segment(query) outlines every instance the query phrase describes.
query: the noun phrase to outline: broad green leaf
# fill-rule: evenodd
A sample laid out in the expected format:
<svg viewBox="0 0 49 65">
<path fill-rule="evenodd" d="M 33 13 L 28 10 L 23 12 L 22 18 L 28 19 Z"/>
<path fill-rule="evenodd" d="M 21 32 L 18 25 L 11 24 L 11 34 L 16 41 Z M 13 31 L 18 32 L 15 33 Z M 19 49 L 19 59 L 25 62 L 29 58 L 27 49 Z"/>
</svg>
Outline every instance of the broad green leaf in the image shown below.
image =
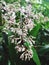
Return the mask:
<svg viewBox="0 0 49 65">
<path fill-rule="evenodd" d="M 33 59 L 36 64 L 37 65 L 41 65 L 38 55 L 34 47 L 32 47 L 33 55 Z"/>
<path fill-rule="evenodd" d="M 34 47 L 32 46 L 31 50 L 33 51 L 33 59 L 36 64 L 37 65 L 41 65 L 40 62 L 38 55 Z M 30 50 L 29 46 L 30 46 L 29 42 L 27 42 L 23 44 L 29 49 L 27 50 Z"/>
<path fill-rule="evenodd" d="M 31 35 L 36 37 L 38 33 L 40 28 L 41 28 L 41 24 L 37 24 L 29 33 Z"/>
</svg>

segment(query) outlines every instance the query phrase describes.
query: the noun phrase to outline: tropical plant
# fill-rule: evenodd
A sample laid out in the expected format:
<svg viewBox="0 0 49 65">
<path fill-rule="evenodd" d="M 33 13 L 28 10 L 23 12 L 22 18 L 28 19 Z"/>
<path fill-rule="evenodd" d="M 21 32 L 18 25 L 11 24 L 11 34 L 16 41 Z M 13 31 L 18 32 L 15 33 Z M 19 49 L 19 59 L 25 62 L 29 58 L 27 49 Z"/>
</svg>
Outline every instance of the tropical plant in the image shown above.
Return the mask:
<svg viewBox="0 0 49 65">
<path fill-rule="evenodd" d="M 23 64 L 24 61 L 29 61 L 34 60 L 31 62 L 35 62 L 36 64 L 37 65 L 42 65 L 42 62 L 40 62 L 41 60 L 40 56 L 42 56 L 47 52 L 49 52 L 49 31 L 48 32 L 49 26 L 49 13 L 48 15 L 49 9 L 47 3 L 45 3 L 46 0 L 45 1 L 39 0 L 41 1 L 34 0 L 36 1 L 30 0 L 16 0 L 18 1 L 14 0 L 9 0 L 11 1 L 7 0 L 3 1 L 1 0 L 0 3 L 1 3 L 0 6 L 1 11 L 0 12 L 1 20 L 0 18 L 1 25 L 3 24 L 2 28 L 0 27 L 1 28 L 1 32 L 2 36 L 0 38 L 2 38 L 0 44 L 1 42 L 0 48 L 3 49 L 4 52 L 5 50 L 4 55 L 2 51 L 1 53 L 2 56 L 0 56 L 1 58 L 1 62 L 6 63 L 5 65 L 12 65 L 21 64 L 16 62 L 19 62 L 19 57 L 21 60 L 20 62 Z M 44 3 L 46 4 L 43 4 Z M 46 63 L 45 64 L 43 63 L 45 65 Z"/>
</svg>

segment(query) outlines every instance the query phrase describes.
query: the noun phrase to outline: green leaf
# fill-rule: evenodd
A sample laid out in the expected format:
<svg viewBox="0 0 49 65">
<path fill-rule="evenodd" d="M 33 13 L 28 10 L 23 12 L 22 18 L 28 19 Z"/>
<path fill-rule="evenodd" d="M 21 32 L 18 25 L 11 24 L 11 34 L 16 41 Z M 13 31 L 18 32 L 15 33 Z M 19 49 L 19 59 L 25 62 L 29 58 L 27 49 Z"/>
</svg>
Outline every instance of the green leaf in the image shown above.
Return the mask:
<svg viewBox="0 0 49 65">
<path fill-rule="evenodd" d="M 30 44 L 28 43 L 30 42 L 25 42 L 24 45 L 29 49 Z"/>
<path fill-rule="evenodd" d="M 12 44 L 10 40 L 11 39 L 8 39 L 8 43 L 9 53 L 11 65 L 16 65 L 16 55 L 15 44 Z"/>
<path fill-rule="evenodd" d="M 2 13 L 0 9 L 0 26 L 2 26 Z"/>
<path fill-rule="evenodd" d="M 3 28 L 3 26 L 0 26 L 0 32 Z"/>
<path fill-rule="evenodd" d="M 32 48 L 31 48 L 33 52 L 33 58 L 34 62 L 38 65 L 42 65 L 40 63 L 40 59 L 39 61 L 38 55 L 34 47 L 32 45 Z M 23 44 L 29 49 L 27 50 L 30 50 L 29 46 L 30 46 L 29 42 L 27 42 Z"/>
<path fill-rule="evenodd" d="M 12 3 L 17 1 L 19 0 L 4 0 L 8 3 Z"/>
<path fill-rule="evenodd" d="M 25 0 L 21 0 L 20 4 L 22 5 L 20 6 L 26 6 L 26 1 Z"/>
<path fill-rule="evenodd" d="M 0 38 L 0 45 L 1 43 L 1 42 L 3 38 L 1 36 Z"/>
<path fill-rule="evenodd" d="M 41 65 L 38 55 L 34 47 L 32 47 L 33 55 L 33 59 L 36 64 L 37 65 Z"/>
<path fill-rule="evenodd" d="M 45 53 L 49 52 L 49 44 L 42 46 L 38 51 L 38 52 L 40 55 L 44 55 Z"/>
<path fill-rule="evenodd" d="M 49 9 L 49 0 L 43 0 L 43 4 L 45 4 Z"/>
<path fill-rule="evenodd" d="M 8 61 L 8 65 L 11 65 L 10 61 Z"/>
<path fill-rule="evenodd" d="M 14 33 L 9 30 L 5 30 L 5 33 L 9 35 L 8 36 L 14 35 L 12 34 Z"/>
<path fill-rule="evenodd" d="M 38 33 L 40 28 L 41 28 L 41 24 L 37 24 L 29 33 L 31 35 L 36 37 Z"/>
<path fill-rule="evenodd" d="M 44 25 L 45 29 L 49 29 L 49 21 L 45 22 L 47 23 L 44 23 Z"/>
</svg>

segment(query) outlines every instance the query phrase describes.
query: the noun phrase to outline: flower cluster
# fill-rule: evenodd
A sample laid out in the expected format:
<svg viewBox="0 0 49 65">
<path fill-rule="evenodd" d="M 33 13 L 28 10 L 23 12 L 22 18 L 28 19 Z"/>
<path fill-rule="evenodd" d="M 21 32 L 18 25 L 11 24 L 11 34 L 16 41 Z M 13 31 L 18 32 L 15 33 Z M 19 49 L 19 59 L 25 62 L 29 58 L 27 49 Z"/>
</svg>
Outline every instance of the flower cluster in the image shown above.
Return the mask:
<svg viewBox="0 0 49 65">
<path fill-rule="evenodd" d="M 13 33 L 13 35 L 12 33 L 9 37 L 11 41 L 11 43 L 15 43 L 16 47 L 15 45 L 15 49 L 18 50 L 16 51 L 20 53 L 21 51 L 22 53 L 20 56 L 21 59 L 24 60 L 22 59 L 28 60 L 26 59 L 30 60 L 33 56 L 33 51 L 31 50 L 31 46 L 32 48 L 34 43 L 35 45 L 35 41 L 32 39 L 35 37 L 31 36 L 28 36 L 28 31 L 31 31 L 34 27 L 35 25 L 34 20 L 35 20 L 39 21 L 37 23 L 43 22 L 44 20 L 44 22 L 49 20 L 46 16 L 45 18 L 44 15 L 40 12 L 35 14 L 32 10 L 32 4 L 30 3 L 25 6 L 21 6 L 20 2 L 15 2 L 11 4 L 7 3 L 4 1 L 2 2 L 0 3 L 2 3 L 1 5 L 2 17 L 4 22 L 5 19 L 5 25 L 3 26 L 5 26 L 3 30 L 4 32 L 8 32 L 6 31 L 8 30 Z M 25 42 L 29 42 L 29 43 L 30 47 L 29 45 L 30 50 L 25 46 Z M 26 0 L 26 2 L 29 2 L 29 0 Z M 18 21 L 18 22 L 17 23 L 17 21 Z"/>
<path fill-rule="evenodd" d="M 2 5 L 1 12 L 2 10 L 2 14 L 3 20 L 4 18 L 6 22 L 9 23 L 15 23 L 15 16 L 16 18 L 15 11 L 15 6 L 14 8 L 13 4 L 8 4 L 7 6 L 6 2 L 3 2 Z"/>
<path fill-rule="evenodd" d="M 29 61 L 33 56 L 32 50 L 27 50 L 20 56 L 20 60 L 21 58 L 23 61 L 24 57 L 26 62 L 27 58 Z"/>
<path fill-rule="evenodd" d="M 32 41 L 34 41 L 32 40 L 32 41 L 27 37 L 27 34 L 28 34 L 28 30 L 30 30 L 31 31 L 33 28 L 34 27 L 34 23 L 32 19 L 30 18 L 30 15 L 32 11 L 31 10 L 32 7 L 31 7 L 31 4 L 27 5 L 26 7 L 22 7 L 19 4 L 18 7 L 15 6 L 18 4 L 17 2 L 15 3 L 16 5 L 13 5 L 14 3 L 13 4 L 9 4 L 10 3 L 2 2 L 1 12 L 2 11 L 2 18 L 5 20 L 5 25 L 4 26 L 6 27 L 3 29 L 4 32 L 6 32 L 6 30 L 10 30 L 11 32 L 14 33 L 14 35 L 9 36 L 10 39 L 11 40 L 11 43 L 15 43 L 16 44 L 15 48 L 17 50 L 17 52 L 22 52 L 22 55 L 20 56 L 21 60 L 23 58 L 22 55 L 25 55 L 25 61 L 27 58 L 28 57 L 29 60 L 32 58 L 32 56 L 33 55 L 32 52 L 26 48 L 26 46 L 24 44 L 28 40 L 28 42 L 30 42 L 31 45 L 32 45 Z M 15 13 L 20 12 L 20 18 L 19 18 L 19 22 L 16 22 L 17 19 L 17 14 Z M 16 27 L 16 26 L 18 26 Z M 20 4 L 20 3 L 19 3 Z M 18 36 L 17 36 L 18 35 Z"/>
</svg>

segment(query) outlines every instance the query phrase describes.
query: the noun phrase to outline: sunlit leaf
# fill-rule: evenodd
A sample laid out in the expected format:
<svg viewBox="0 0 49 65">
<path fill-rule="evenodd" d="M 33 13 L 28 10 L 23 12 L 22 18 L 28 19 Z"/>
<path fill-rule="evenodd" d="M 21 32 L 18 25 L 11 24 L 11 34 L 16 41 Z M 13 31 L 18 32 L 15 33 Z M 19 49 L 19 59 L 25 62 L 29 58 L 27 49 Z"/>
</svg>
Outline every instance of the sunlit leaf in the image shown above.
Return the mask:
<svg viewBox="0 0 49 65">
<path fill-rule="evenodd" d="M 32 47 L 33 54 L 33 58 L 34 62 L 38 65 L 41 65 L 38 55 L 34 47 Z"/>
<path fill-rule="evenodd" d="M 42 27 L 40 26 L 42 25 L 38 24 L 28 33 L 31 35 L 36 37 L 38 33 L 40 28 Z"/>
</svg>

